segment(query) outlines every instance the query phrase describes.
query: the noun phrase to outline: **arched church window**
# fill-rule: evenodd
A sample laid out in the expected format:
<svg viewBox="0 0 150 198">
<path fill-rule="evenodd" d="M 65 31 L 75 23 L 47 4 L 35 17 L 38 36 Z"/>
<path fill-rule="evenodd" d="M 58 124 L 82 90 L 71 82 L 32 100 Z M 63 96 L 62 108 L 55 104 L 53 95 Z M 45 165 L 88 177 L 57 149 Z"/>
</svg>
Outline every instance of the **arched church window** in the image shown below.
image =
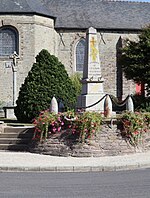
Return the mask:
<svg viewBox="0 0 150 198">
<path fill-rule="evenodd" d="M 81 39 L 76 46 L 76 71 L 78 72 L 82 72 L 83 70 L 84 61 L 85 49 L 85 39 Z"/>
<path fill-rule="evenodd" d="M 18 33 L 14 28 L 8 27 L 4 27 L 0 29 L 0 57 L 7 57 L 11 55 L 15 50 L 18 54 Z"/>
</svg>

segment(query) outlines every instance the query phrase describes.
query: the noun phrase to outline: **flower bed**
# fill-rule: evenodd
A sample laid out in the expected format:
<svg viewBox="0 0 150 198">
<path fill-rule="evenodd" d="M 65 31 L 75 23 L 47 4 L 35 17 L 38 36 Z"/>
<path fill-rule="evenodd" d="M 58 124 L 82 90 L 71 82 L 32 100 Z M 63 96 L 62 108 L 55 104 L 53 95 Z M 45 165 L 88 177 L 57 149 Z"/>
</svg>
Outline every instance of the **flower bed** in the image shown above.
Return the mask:
<svg viewBox="0 0 150 198">
<path fill-rule="evenodd" d="M 36 119 L 34 119 L 35 129 L 34 139 L 41 141 L 46 139 L 53 135 L 53 134 L 61 132 L 63 130 L 70 130 L 72 134 L 76 134 L 78 137 L 78 141 L 83 143 L 84 142 L 88 139 L 94 137 L 99 130 L 101 125 L 102 119 L 102 117 L 100 113 L 96 112 L 78 112 L 70 111 L 63 113 L 59 113 L 57 114 L 51 113 L 47 110 L 45 111 L 40 113 L 39 117 Z"/>
<path fill-rule="evenodd" d="M 141 151 L 149 150 L 150 146 L 150 113 L 136 113 L 126 112 L 117 118 L 109 119 L 106 120 L 100 113 L 94 112 L 78 112 L 70 111 L 63 113 L 56 114 L 45 111 L 40 114 L 38 118 L 34 120 L 35 128 L 34 139 L 34 144 L 36 141 L 36 146 L 31 148 L 33 152 L 35 152 L 52 155 L 67 156 L 69 155 L 74 156 L 83 157 L 96 156 L 102 156 L 115 155 L 126 154 L 136 152 L 139 150 Z"/>
<path fill-rule="evenodd" d="M 136 146 L 142 141 L 142 137 L 143 137 L 145 133 L 150 132 L 150 113 L 145 113 L 137 112 L 133 113 L 131 112 L 127 112 L 123 114 L 122 113 L 121 121 L 123 125 L 123 129 L 124 135 L 129 141 L 131 145 Z"/>
</svg>

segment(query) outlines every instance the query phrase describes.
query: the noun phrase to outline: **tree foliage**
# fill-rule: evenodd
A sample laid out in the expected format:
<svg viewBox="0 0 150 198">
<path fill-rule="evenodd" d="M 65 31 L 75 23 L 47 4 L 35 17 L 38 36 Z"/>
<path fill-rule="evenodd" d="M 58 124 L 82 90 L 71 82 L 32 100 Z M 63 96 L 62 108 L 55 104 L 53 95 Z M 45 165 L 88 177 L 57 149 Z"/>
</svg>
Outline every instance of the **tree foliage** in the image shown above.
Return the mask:
<svg viewBox="0 0 150 198">
<path fill-rule="evenodd" d="M 134 80 L 134 82 L 138 83 L 147 84 L 148 88 L 150 88 L 150 25 L 146 27 L 145 27 L 139 35 L 137 41 L 134 41 L 126 40 L 126 44 L 122 51 L 122 55 L 121 60 L 122 67 L 126 78 Z"/>
<path fill-rule="evenodd" d="M 75 88 L 74 87 L 71 80 L 68 75 L 63 64 L 59 62 L 58 58 L 53 55 L 50 55 L 48 51 L 43 49 L 36 58 L 36 63 L 34 63 L 31 69 L 31 70 L 26 78 L 24 83 L 20 89 L 19 96 L 17 100 L 17 105 L 15 109 L 15 114 L 17 118 L 20 122 L 28 122 L 32 121 L 33 118 L 38 116 L 40 112 L 41 111 L 49 108 L 52 97 L 55 96 L 57 100 L 57 101 L 62 100 L 65 107 L 66 108 L 73 108 L 76 102 Z"/>
<path fill-rule="evenodd" d="M 82 74 L 78 73 L 73 74 L 71 77 L 70 77 L 75 88 L 76 92 L 76 96 L 79 96 L 81 94 L 82 86 L 81 82 L 80 81 Z"/>
</svg>

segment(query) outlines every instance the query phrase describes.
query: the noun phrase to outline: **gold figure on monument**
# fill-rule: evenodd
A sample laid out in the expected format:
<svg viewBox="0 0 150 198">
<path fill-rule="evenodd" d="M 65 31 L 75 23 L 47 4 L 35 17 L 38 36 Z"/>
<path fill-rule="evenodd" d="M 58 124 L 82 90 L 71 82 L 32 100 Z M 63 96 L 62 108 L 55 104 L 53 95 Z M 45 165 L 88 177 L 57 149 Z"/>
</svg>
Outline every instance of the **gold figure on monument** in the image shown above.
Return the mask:
<svg viewBox="0 0 150 198">
<path fill-rule="evenodd" d="M 92 37 L 90 42 L 91 52 L 90 57 L 91 55 L 92 61 L 92 62 L 96 62 L 98 52 L 98 48 L 97 50 L 95 46 L 96 46 L 96 41 L 94 37 Z"/>
</svg>

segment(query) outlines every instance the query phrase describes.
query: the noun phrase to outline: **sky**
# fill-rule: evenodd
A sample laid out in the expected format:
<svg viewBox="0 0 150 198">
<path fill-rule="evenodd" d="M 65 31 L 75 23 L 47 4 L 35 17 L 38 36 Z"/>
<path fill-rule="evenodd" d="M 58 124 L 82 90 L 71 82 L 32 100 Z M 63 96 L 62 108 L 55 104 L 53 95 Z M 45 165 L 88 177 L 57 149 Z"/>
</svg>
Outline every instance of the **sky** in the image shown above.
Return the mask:
<svg viewBox="0 0 150 198">
<path fill-rule="evenodd" d="M 140 2 L 149 2 L 150 4 L 150 0 L 125 0 L 123 1 L 127 1 Z"/>
</svg>

